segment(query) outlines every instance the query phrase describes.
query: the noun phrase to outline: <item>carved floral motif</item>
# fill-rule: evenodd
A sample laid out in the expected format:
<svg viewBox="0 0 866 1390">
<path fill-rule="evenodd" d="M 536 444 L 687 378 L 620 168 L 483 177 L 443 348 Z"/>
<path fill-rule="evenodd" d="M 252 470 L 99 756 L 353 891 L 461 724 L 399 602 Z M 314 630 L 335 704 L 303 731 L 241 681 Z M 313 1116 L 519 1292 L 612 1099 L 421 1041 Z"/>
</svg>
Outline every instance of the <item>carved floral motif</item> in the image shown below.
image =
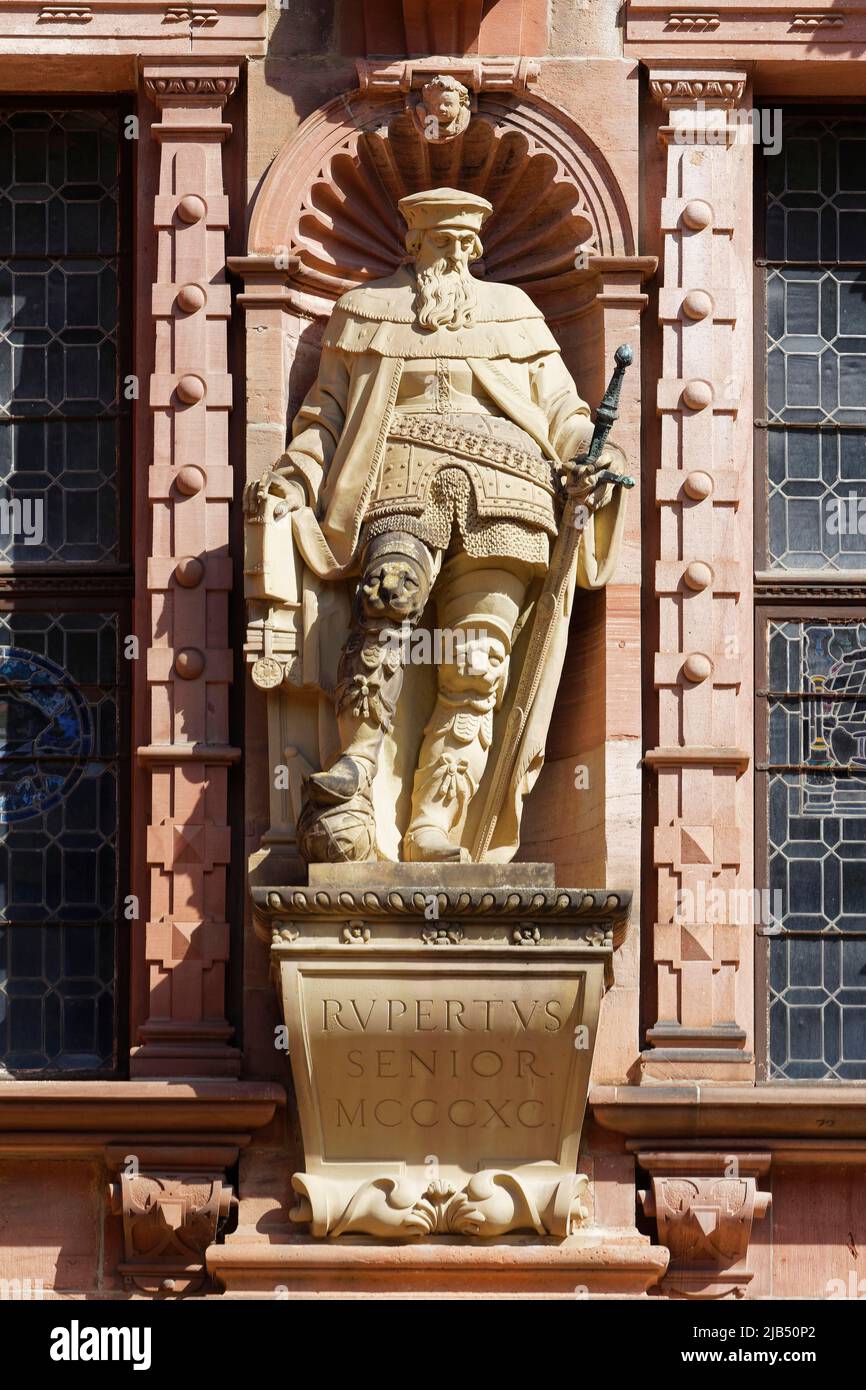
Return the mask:
<svg viewBox="0 0 866 1390">
<path fill-rule="evenodd" d="M 295 1174 L 292 1181 L 300 1200 L 290 1213 L 291 1221 L 310 1225 L 313 1236 L 334 1238 L 347 1234 L 365 1234 L 381 1238 L 413 1238 L 448 1235 L 493 1239 L 515 1231 L 534 1231 L 536 1235 L 565 1238 L 589 1220 L 588 1178 L 581 1174 L 567 1176 L 488 1169 L 476 1173 L 459 1189 L 446 1179 L 381 1176 L 360 1180 L 341 1180 L 308 1173 Z"/>
</svg>

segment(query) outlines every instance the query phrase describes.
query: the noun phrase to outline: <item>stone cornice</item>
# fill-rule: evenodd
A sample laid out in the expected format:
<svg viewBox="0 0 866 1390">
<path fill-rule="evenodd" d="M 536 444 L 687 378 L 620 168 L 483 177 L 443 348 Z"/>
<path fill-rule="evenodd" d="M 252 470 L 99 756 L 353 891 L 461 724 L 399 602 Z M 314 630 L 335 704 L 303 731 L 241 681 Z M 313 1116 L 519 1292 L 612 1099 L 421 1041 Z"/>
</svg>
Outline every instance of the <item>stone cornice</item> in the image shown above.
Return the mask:
<svg viewBox="0 0 866 1390">
<path fill-rule="evenodd" d="M 265 1082 L 209 1081 L 26 1081 L 0 1081 L 0 1151 L 90 1154 L 103 1152 L 107 1143 L 122 1143 L 134 1138 L 153 1143 L 227 1144 L 236 1148 L 246 1146 L 252 1133 L 270 1123 L 278 1107 L 286 1103 L 282 1086 Z"/>
<path fill-rule="evenodd" d="M 590 1091 L 589 1102 L 596 1122 L 604 1129 L 627 1137 L 630 1148 L 662 1143 L 681 1149 L 742 1141 L 745 1145 L 760 1140 L 760 1146 L 798 1162 L 827 1161 L 827 1150 L 835 1150 L 839 1162 L 847 1155 L 862 1163 L 866 1146 L 866 1088 L 855 1085 L 808 1085 L 781 1083 L 747 1086 L 726 1086 L 684 1082 L 667 1085 L 627 1086 L 599 1086 Z"/>
<path fill-rule="evenodd" d="M 193 0 L 189 3 L 174 3 L 170 0 L 72 0 L 68 3 L 47 3 L 43 0 L 0 0 L 0 54 L 31 54 L 133 56 L 152 60 L 177 57 L 218 59 L 264 56 L 267 46 L 267 0 Z"/>
<path fill-rule="evenodd" d="M 652 57 L 711 59 L 718 53 L 720 60 L 813 57 L 817 59 L 856 60 L 866 36 L 866 5 L 863 0 L 840 0 L 835 5 L 825 0 L 806 0 L 806 4 L 785 0 L 711 0 L 707 3 L 686 4 L 668 0 L 629 0 L 625 26 L 625 56 L 650 61 Z"/>
</svg>

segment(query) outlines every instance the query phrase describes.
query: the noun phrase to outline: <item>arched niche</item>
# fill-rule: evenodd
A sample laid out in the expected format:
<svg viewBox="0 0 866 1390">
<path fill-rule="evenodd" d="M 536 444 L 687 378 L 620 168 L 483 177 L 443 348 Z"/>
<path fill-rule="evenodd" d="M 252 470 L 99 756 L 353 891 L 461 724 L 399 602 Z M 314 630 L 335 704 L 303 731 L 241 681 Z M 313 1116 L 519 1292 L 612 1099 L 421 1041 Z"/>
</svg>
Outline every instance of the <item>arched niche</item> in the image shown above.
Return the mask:
<svg viewBox="0 0 866 1390">
<path fill-rule="evenodd" d="M 634 233 L 626 201 L 603 154 L 567 114 L 541 99 L 509 91 L 482 92 L 473 98 L 473 114 L 465 133 L 439 145 L 426 140 L 417 128 L 403 91 L 375 99 L 360 92 L 334 99 L 306 120 L 276 158 L 256 199 L 249 231 L 249 255 L 264 258 L 287 250 L 297 262 L 292 282 L 316 295 L 332 300 L 356 284 L 391 273 L 404 257 L 403 224 L 396 206 L 401 196 L 434 186 L 454 186 L 487 197 L 495 209 L 484 228 L 484 259 L 474 269 L 481 278 L 518 284 L 534 298 L 552 321 L 571 313 L 595 294 L 592 261 L 634 257 Z M 576 253 L 581 251 L 583 266 L 575 268 Z"/>
<path fill-rule="evenodd" d="M 600 399 L 617 344 L 630 341 L 639 356 L 639 316 L 647 300 L 641 285 L 655 267 L 654 259 L 637 255 L 629 203 L 602 151 L 567 113 L 526 90 L 534 76 L 528 60 L 445 59 L 440 62 L 472 91 L 472 116 L 464 135 L 438 145 L 423 138 L 411 111 L 419 74 L 403 65 L 360 65 L 361 89 L 330 102 L 305 120 L 276 158 L 258 192 L 250 223 L 247 255 L 229 261 L 245 284 L 240 300 L 246 314 L 247 477 L 254 477 L 277 460 L 284 450 L 286 430 L 317 370 L 322 328 L 338 295 L 357 284 L 388 274 L 405 258 L 404 227 L 396 205 L 402 195 L 446 184 L 486 196 L 495 208 L 483 230 L 484 255 L 474 273 L 521 286 L 538 304 L 556 335 L 581 392 L 591 403 Z M 289 881 L 298 868 L 295 833 L 299 779 L 308 748 L 315 743 L 315 704 L 248 689 L 248 749 L 260 748 L 259 757 L 248 757 L 248 802 L 270 826 L 250 864 L 252 881 Z M 605 700 L 582 679 L 551 746 L 549 760 L 523 818 L 528 850 L 551 858 L 550 795 L 543 788 L 572 780 L 574 765 L 591 762 L 591 741 L 608 738 Z M 592 834 L 578 834 L 555 856 L 572 881 L 603 882 L 606 877 L 606 772 L 593 773 L 592 788 L 581 805 Z M 583 625 L 593 636 L 592 657 L 616 684 L 623 629 L 639 644 L 639 614 L 635 604 L 619 622 L 619 643 L 604 657 L 612 629 L 604 593 Z M 639 474 L 640 370 L 636 362 L 617 432 Z M 619 779 L 618 796 L 634 826 L 639 825 L 640 775 L 636 765 Z M 270 807 L 261 768 L 285 763 L 294 770 L 288 790 L 270 785 Z M 640 508 L 637 496 L 631 509 L 631 556 L 639 554 Z M 624 836 L 625 851 L 639 857 L 639 844 Z M 424 59 L 425 72 L 441 61 Z"/>
</svg>

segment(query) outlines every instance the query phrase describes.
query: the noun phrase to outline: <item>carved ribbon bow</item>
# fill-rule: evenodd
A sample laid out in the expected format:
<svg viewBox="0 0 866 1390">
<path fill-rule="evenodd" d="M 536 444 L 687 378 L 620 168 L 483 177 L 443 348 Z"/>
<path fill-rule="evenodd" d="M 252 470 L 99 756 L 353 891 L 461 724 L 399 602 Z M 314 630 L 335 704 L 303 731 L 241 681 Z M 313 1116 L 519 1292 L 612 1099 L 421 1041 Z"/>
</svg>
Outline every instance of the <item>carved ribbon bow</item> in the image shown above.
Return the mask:
<svg viewBox="0 0 866 1390">
<path fill-rule="evenodd" d="M 471 781 L 469 774 L 469 761 L 465 758 L 459 758 L 452 754 L 442 753 L 437 771 L 441 773 L 436 791 L 446 804 L 455 799 L 465 800 L 467 789 L 467 782 Z"/>
</svg>

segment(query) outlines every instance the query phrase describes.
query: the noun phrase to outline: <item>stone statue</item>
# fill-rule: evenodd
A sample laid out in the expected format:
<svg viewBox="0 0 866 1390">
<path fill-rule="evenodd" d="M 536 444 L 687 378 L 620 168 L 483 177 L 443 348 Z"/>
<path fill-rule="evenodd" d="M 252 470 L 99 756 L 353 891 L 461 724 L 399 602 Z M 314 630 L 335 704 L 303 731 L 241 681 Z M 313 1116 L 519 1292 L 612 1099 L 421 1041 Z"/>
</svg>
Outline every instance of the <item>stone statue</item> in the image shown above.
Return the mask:
<svg viewBox="0 0 866 1390">
<path fill-rule="evenodd" d="M 286 671 L 285 684 L 320 692 L 319 747 L 298 783 L 298 843 L 307 861 L 398 859 L 413 861 L 509 861 L 518 847 L 521 804 L 538 774 L 564 656 L 573 587 L 600 588 L 613 572 L 623 528 L 625 493 L 603 475 L 624 460 L 613 444 L 587 464 L 591 419 L 540 312 L 520 288 L 473 278 L 469 266 L 483 254 L 479 232 L 492 207 L 483 197 L 441 187 L 401 198 L 411 265 L 341 296 L 325 331 L 318 377 L 294 420 L 291 445 L 279 465 L 247 488 L 248 550 L 271 598 L 291 592 L 301 665 Z M 281 628 L 284 601 L 257 651 L 293 647 Z M 259 685 L 277 685 L 284 677 L 280 662 L 266 656 L 257 661 Z M 571 533 L 560 535 L 568 496 Z"/>
<path fill-rule="evenodd" d="M 469 90 L 453 76 L 443 75 L 432 78 L 423 85 L 420 100 L 414 109 L 414 119 L 421 134 L 432 143 L 444 143 L 462 134 L 468 127 L 471 115 Z"/>
</svg>

